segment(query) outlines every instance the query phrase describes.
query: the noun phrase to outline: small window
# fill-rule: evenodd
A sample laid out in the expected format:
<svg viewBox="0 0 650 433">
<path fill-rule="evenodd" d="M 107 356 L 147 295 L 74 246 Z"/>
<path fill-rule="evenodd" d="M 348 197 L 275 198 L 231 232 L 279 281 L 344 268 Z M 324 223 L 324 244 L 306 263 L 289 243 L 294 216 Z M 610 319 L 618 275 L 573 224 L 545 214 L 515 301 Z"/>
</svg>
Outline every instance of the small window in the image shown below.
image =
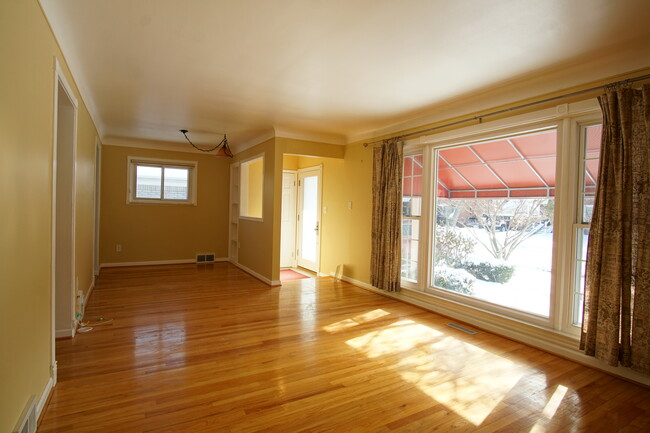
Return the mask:
<svg viewBox="0 0 650 433">
<path fill-rule="evenodd" d="M 260 220 L 262 219 L 264 172 L 264 156 L 258 156 L 254 158 L 241 163 L 240 174 L 240 217 L 246 219 L 251 219 Z"/>
<path fill-rule="evenodd" d="M 128 203 L 161 203 L 196 204 L 196 162 L 157 160 L 129 157 Z"/>
</svg>

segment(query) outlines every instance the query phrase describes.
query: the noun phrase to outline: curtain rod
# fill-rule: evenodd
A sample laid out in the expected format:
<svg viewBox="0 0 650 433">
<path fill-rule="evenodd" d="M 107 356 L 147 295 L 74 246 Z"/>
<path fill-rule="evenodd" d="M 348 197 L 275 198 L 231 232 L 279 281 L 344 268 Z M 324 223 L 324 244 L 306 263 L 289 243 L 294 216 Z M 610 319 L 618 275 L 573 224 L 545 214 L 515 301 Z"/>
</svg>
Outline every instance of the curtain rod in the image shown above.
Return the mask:
<svg viewBox="0 0 650 433">
<path fill-rule="evenodd" d="M 406 138 L 410 136 L 417 135 L 452 126 L 476 120 L 480 121 L 485 118 L 545 103 L 580 95 L 609 87 L 628 84 L 646 79 L 650 79 L 650 74 L 644 75 L 594 87 L 557 96 L 504 109 L 487 113 L 482 115 L 472 117 L 421 130 L 399 135 L 384 139 L 363 143 L 364 148 L 375 144 L 381 143 L 385 140 Z"/>
</svg>

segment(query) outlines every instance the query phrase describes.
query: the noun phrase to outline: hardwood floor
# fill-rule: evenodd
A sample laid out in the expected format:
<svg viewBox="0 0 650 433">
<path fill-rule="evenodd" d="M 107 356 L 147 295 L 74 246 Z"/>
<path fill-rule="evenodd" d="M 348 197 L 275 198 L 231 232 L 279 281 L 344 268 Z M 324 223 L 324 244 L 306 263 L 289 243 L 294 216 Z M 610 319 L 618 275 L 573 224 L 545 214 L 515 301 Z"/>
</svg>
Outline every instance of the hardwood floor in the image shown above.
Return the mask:
<svg viewBox="0 0 650 433">
<path fill-rule="evenodd" d="M 489 432 L 650 432 L 650 390 L 483 331 L 472 336 L 446 326 L 451 320 L 329 278 L 319 278 L 288 281 L 282 287 L 270 288 L 226 262 L 212 265 L 182 265 L 103 269 L 86 311 L 86 320 L 115 319 L 73 339 L 57 341 L 58 381 L 38 432 L 393 432 L 466 431 Z"/>
</svg>

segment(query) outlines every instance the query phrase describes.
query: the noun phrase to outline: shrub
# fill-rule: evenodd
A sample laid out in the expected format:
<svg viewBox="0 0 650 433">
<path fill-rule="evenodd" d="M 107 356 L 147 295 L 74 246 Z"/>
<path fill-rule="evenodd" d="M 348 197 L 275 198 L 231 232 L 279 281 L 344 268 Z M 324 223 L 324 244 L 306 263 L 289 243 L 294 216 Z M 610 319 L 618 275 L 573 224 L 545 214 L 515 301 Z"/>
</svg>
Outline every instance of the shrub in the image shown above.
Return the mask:
<svg viewBox="0 0 650 433">
<path fill-rule="evenodd" d="M 473 287 L 475 280 L 474 276 L 462 269 L 453 269 L 443 265 L 437 265 L 435 271 L 434 285 L 448 290 L 467 295 L 474 295 Z"/>
<path fill-rule="evenodd" d="M 439 228 L 436 232 L 436 262 L 442 262 L 451 267 L 456 267 L 465 261 L 473 251 L 476 241 L 465 236 L 456 230 L 449 228 Z"/>
<path fill-rule="evenodd" d="M 464 269 L 472 275 L 481 280 L 492 282 L 500 283 L 502 284 L 508 282 L 514 273 L 514 266 L 511 266 L 505 263 L 496 263 L 485 261 L 483 261 L 478 263 L 468 262 L 463 263 L 462 268 Z"/>
</svg>

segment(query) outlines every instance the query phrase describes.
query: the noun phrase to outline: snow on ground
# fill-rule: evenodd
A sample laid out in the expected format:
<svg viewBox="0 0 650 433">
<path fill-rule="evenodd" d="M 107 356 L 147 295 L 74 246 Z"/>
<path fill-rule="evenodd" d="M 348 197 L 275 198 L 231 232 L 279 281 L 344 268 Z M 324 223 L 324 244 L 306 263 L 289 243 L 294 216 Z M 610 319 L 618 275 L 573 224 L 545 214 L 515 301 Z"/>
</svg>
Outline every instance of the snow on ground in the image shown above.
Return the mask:
<svg viewBox="0 0 650 433">
<path fill-rule="evenodd" d="M 474 285 L 475 297 L 497 304 L 548 317 L 550 304 L 551 269 L 552 257 L 552 232 L 545 230 L 522 242 L 514 251 L 507 262 L 516 267 L 513 277 L 505 284 L 484 281 L 477 279 Z M 484 260 L 489 261 L 495 261 L 490 252 L 481 243 L 477 242 L 470 257 L 472 261 L 479 262 Z M 484 243 L 488 244 L 488 236 L 486 230 L 467 228 L 456 228 L 469 238 L 473 239 L 472 232 Z M 506 232 L 498 232 L 497 239 L 502 240 L 505 236 Z"/>
</svg>

